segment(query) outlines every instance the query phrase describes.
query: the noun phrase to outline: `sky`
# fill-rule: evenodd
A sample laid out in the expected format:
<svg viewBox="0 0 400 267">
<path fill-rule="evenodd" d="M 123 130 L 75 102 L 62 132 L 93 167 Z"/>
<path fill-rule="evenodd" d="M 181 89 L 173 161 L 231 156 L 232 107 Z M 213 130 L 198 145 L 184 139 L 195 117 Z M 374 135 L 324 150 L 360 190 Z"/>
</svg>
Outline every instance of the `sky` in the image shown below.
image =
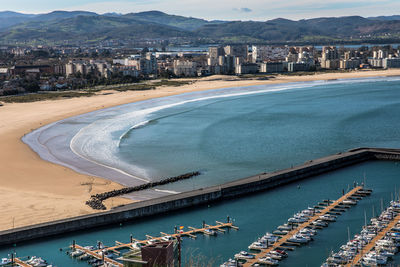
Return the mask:
<svg viewBox="0 0 400 267">
<path fill-rule="evenodd" d="M 0 11 L 14 11 L 26 13 L 43 13 L 58 10 L 84 10 L 96 12 L 100 14 L 110 12 L 125 13 L 155 10 L 162 11 L 171 14 L 196 17 L 211 20 L 265 20 L 277 18 L 285 18 L 297 20 L 305 18 L 359 15 L 364 17 L 386 15 L 400 15 L 400 0 L 286 0 L 282 1 L 276 0 L 115 0 L 117 1 L 106 0 L 0 0 Z"/>
</svg>

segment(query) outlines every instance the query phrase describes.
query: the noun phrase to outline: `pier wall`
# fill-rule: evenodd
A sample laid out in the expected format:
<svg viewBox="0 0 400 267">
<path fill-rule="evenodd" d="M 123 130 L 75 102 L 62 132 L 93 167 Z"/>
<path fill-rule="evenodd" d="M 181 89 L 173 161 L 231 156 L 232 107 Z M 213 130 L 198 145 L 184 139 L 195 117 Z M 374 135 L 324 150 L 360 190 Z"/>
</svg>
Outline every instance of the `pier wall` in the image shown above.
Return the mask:
<svg viewBox="0 0 400 267">
<path fill-rule="evenodd" d="M 400 150 L 390 149 L 382 149 L 360 148 L 314 160 L 309 161 L 300 166 L 295 167 L 270 173 L 265 173 L 219 185 L 150 200 L 135 203 L 116 208 L 109 211 L 45 223 L 3 231 L 0 232 L 0 245 L 7 245 L 30 240 L 98 227 L 108 225 L 115 224 L 131 220 L 164 213 L 171 211 L 222 200 L 262 191 L 293 182 L 313 176 L 370 160 L 400 160 Z"/>
</svg>

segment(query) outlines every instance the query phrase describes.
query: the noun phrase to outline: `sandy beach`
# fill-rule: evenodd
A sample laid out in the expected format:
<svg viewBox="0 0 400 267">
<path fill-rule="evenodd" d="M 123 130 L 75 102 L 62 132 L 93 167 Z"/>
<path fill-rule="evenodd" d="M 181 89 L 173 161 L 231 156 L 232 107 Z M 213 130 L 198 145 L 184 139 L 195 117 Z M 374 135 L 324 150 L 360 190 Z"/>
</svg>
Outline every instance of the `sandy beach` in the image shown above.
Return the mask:
<svg viewBox="0 0 400 267">
<path fill-rule="evenodd" d="M 85 201 L 94 193 L 112 190 L 122 186 L 102 178 L 83 175 L 65 167 L 46 162 L 21 141 L 22 136 L 44 125 L 69 117 L 100 109 L 147 99 L 167 96 L 189 92 L 221 88 L 293 82 L 384 76 L 400 76 L 400 69 L 395 70 L 375 71 L 357 71 L 345 73 L 329 73 L 299 76 L 278 76 L 269 80 L 241 79 L 231 76 L 214 76 L 198 79 L 194 84 L 177 87 L 160 87 L 154 90 L 140 91 L 113 92 L 109 94 L 99 93 L 95 96 L 26 103 L 3 104 L 0 108 L 0 208 L 6 216 L 0 216 L 0 230 L 1 230 L 86 214 L 95 212 L 85 205 Z M 105 203 L 108 208 L 132 202 L 124 198 L 115 198 Z"/>
</svg>

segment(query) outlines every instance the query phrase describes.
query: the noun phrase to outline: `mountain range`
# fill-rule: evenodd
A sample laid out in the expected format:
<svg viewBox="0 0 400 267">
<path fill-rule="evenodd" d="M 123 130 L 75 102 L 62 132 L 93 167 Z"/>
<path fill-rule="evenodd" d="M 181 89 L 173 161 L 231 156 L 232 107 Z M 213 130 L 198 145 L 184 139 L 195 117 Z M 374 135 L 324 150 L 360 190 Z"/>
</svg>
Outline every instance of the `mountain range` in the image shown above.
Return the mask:
<svg viewBox="0 0 400 267">
<path fill-rule="evenodd" d="M 56 11 L 45 14 L 25 14 L 9 11 L 0 12 L 0 43 L 43 43 L 83 42 L 92 43 L 111 39 L 128 40 L 159 39 L 187 40 L 194 42 L 244 43 L 248 42 L 257 43 L 286 43 L 290 42 L 315 43 L 340 42 L 385 41 L 393 41 L 400 40 L 400 16 L 386 16 L 365 18 L 358 16 L 318 18 L 295 21 L 281 18 L 265 21 L 209 21 L 202 19 L 167 14 L 159 11 L 151 11 L 125 14 L 109 13 L 100 15 L 96 13 L 84 11 Z"/>
</svg>

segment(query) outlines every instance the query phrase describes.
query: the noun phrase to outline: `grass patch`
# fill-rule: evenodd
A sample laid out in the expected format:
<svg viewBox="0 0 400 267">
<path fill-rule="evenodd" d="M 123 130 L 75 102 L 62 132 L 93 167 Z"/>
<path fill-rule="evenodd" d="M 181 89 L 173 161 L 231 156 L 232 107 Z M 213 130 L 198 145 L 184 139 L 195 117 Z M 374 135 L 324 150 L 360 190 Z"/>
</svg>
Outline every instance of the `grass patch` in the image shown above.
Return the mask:
<svg viewBox="0 0 400 267">
<path fill-rule="evenodd" d="M 171 86 L 176 87 L 185 85 L 193 83 L 193 80 L 184 80 L 186 81 L 178 80 L 162 80 L 160 81 L 144 83 L 132 84 L 126 86 L 122 86 L 115 88 L 113 88 L 113 90 L 122 91 L 127 91 L 131 90 L 135 91 L 135 90 L 139 91 L 144 90 L 152 90 L 158 88 L 156 87 L 165 86 Z"/>
<path fill-rule="evenodd" d="M 7 103 L 23 103 L 40 101 L 47 100 L 52 100 L 69 98 L 80 97 L 88 97 L 94 95 L 94 93 L 90 92 L 50 92 L 46 93 L 37 93 L 21 95 L 9 96 L 4 97 L 0 97 L 0 101 Z"/>
</svg>

